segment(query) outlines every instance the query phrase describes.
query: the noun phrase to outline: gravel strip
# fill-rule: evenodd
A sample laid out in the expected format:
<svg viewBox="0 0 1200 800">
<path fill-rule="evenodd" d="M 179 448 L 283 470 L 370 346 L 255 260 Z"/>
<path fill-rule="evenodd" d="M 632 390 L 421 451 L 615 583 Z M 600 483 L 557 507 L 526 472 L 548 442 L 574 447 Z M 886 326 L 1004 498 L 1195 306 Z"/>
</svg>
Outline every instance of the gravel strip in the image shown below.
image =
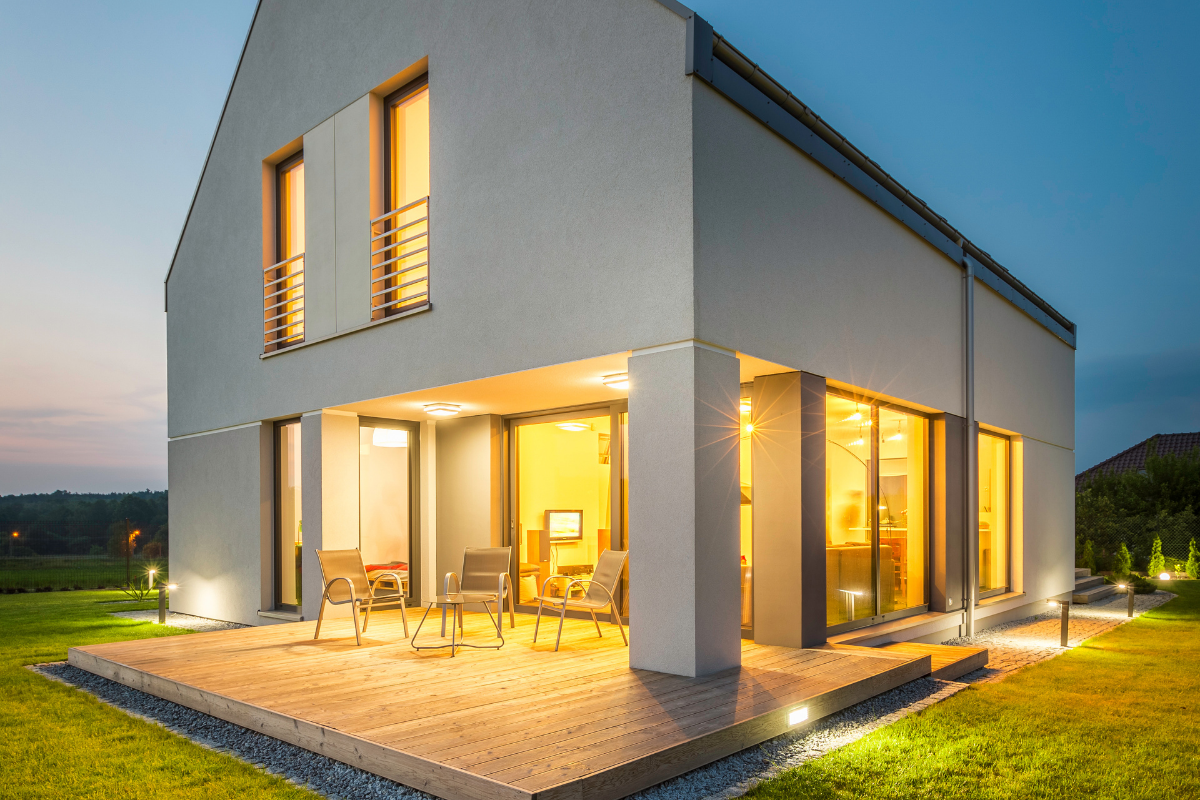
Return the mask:
<svg viewBox="0 0 1200 800">
<path fill-rule="evenodd" d="M 34 671 L 87 692 L 106 703 L 144 720 L 158 724 L 205 747 L 234 756 L 266 772 L 335 800 L 435 800 L 432 796 L 295 746 L 153 696 L 60 662 L 31 666 Z"/>
<path fill-rule="evenodd" d="M 242 624 L 217 620 L 173 612 L 168 612 L 165 625 L 196 631 L 213 631 L 249 627 Z M 138 610 L 130 611 L 110 612 L 112 616 L 140 621 L 158 623 L 158 610 Z"/>
</svg>

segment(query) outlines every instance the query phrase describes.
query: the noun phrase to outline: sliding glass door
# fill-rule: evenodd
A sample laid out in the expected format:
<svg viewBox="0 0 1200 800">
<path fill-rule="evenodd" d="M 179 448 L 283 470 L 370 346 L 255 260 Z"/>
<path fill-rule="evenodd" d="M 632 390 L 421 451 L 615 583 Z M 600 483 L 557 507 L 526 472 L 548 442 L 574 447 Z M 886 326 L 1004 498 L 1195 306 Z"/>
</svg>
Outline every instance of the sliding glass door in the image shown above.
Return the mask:
<svg viewBox="0 0 1200 800">
<path fill-rule="evenodd" d="M 1009 466 L 1010 442 L 1008 438 L 980 431 L 978 438 L 979 519 L 978 530 L 978 596 L 982 598 L 1007 591 L 1009 584 L 1009 548 L 1010 513 Z"/>
<path fill-rule="evenodd" d="M 927 603 L 928 483 L 928 422 L 923 416 L 895 407 L 831 392 L 826 399 L 826 614 L 828 627 L 857 627 L 924 607 Z"/>
<path fill-rule="evenodd" d="M 361 418 L 359 432 L 359 549 L 369 572 L 377 570 L 398 573 L 403 579 L 410 574 L 410 565 L 415 561 L 413 551 L 415 477 L 418 473 L 416 457 L 418 430 L 416 424 L 392 420 Z"/>
<path fill-rule="evenodd" d="M 297 610 L 302 602 L 302 486 L 301 423 L 299 419 L 275 424 L 275 491 L 274 574 L 274 605 L 278 610 Z"/>
</svg>

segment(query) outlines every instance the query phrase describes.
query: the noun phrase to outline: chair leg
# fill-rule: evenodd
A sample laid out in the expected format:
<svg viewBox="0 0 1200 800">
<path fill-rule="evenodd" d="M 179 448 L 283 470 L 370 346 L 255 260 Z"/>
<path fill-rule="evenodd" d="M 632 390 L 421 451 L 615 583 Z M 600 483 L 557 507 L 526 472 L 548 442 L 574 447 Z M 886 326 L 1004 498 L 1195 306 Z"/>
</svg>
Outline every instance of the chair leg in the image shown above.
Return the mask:
<svg viewBox="0 0 1200 800">
<path fill-rule="evenodd" d="M 361 635 L 359 625 L 358 615 L 360 610 L 359 605 L 359 601 L 353 601 L 351 605 L 352 607 L 352 617 L 354 624 L 357 645 L 361 647 Z"/>
<path fill-rule="evenodd" d="M 594 609 L 589 609 L 595 625 L 599 638 L 602 638 L 602 634 Z"/>
<path fill-rule="evenodd" d="M 623 640 L 625 646 L 628 646 L 628 642 L 619 613 L 616 612 L 614 607 L 614 616 Z"/>
<path fill-rule="evenodd" d="M 404 595 L 401 592 L 400 599 L 400 606 L 402 613 L 402 617 L 404 633 L 406 640 L 409 635 L 407 620 L 407 607 Z"/>
<path fill-rule="evenodd" d="M 441 611 L 441 637 L 444 638 L 446 633 L 446 623 L 447 609 L 445 605 L 443 605 Z"/>
<path fill-rule="evenodd" d="M 506 573 L 505 580 L 508 590 L 509 611 L 510 619 L 510 629 L 515 629 L 515 594 L 510 578 Z M 498 607 L 498 617 L 502 612 L 502 607 Z"/>
<path fill-rule="evenodd" d="M 558 630 L 558 634 L 556 639 L 555 652 L 558 652 L 563 625 L 565 618 L 566 602 L 565 604 L 565 597 L 560 615 L 560 622 Z"/>
<path fill-rule="evenodd" d="M 538 632 L 540 624 L 540 619 L 544 605 L 544 604 L 539 597 L 539 602 L 537 614 L 535 624 L 535 629 L 533 637 L 533 643 L 536 643 Z"/>
<path fill-rule="evenodd" d="M 367 629 L 369 622 L 369 618 L 371 613 L 372 605 L 372 601 L 369 600 L 366 605 L 365 615 L 362 626 L 362 632 L 365 633 Z"/>
<path fill-rule="evenodd" d="M 323 593 L 320 603 L 320 608 L 316 627 L 314 635 L 314 640 L 318 638 L 322 623 L 325 604 L 325 596 Z"/>
</svg>

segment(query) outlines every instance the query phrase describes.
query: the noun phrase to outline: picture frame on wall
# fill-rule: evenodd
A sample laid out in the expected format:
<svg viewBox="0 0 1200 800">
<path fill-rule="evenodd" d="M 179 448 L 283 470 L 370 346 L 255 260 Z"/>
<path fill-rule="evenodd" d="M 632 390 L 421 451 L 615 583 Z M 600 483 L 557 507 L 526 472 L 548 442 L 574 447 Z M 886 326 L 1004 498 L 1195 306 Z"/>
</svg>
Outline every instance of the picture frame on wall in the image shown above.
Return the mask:
<svg viewBox="0 0 1200 800">
<path fill-rule="evenodd" d="M 550 543 L 581 541 L 583 537 L 583 510 L 545 510 L 545 529 L 548 533 Z"/>
</svg>

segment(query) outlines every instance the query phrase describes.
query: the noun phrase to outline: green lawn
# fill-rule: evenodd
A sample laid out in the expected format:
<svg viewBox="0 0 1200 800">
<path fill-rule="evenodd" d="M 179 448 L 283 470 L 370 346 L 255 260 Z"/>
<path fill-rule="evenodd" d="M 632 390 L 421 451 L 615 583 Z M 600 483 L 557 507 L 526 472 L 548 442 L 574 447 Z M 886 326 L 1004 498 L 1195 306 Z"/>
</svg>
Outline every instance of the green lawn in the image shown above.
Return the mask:
<svg viewBox="0 0 1200 800">
<path fill-rule="evenodd" d="M 935 706 L 870 734 L 853 744 L 801 766 L 757 787 L 749 796 L 758 800 L 781 798 L 1151 798 L 1200 798 L 1200 581 L 1183 581 L 1170 584 L 1178 599 L 1058 657 L 1015 673 L 998 683 L 975 686 Z"/>
<path fill-rule="evenodd" d="M 0 557 L 0 590 L 15 588 L 33 590 L 49 587 L 53 589 L 90 589 L 125 586 L 126 582 L 126 563 L 124 559 L 105 556 L 82 556 L 76 557 L 34 556 L 16 558 Z M 146 580 L 146 570 L 152 566 L 162 571 L 165 578 L 166 558 L 147 561 L 135 556 L 131 563 L 129 572 L 134 582 L 144 584 Z"/>
<path fill-rule="evenodd" d="M 207 750 L 158 726 L 135 719 L 81 692 L 23 669 L 26 664 L 64 660 L 69 646 L 179 634 L 184 631 L 110 617 L 109 611 L 155 608 L 155 603 L 104 604 L 100 601 L 122 599 L 122 592 L 89 592 L 0 595 L 0 750 L 0 796 L 7 798 L 160 798 L 210 800 L 221 798 L 315 798 L 314 794 L 263 773 L 232 757 Z"/>
</svg>

